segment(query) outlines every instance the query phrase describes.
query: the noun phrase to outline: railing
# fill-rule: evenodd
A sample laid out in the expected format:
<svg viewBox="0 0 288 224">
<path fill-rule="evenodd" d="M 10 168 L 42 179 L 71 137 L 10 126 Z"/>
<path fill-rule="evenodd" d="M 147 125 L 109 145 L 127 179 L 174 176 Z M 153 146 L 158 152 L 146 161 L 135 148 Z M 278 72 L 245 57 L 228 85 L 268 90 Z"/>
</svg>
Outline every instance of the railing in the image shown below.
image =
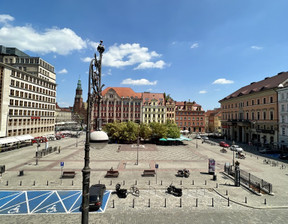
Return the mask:
<svg viewBox="0 0 288 224">
<path fill-rule="evenodd" d="M 260 193 L 262 191 L 263 191 L 270 194 L 271 192 L 272 194 L 272 184 L 268 182 L 253 175 L 252 174 L 240 169 L 240 182 L 246 185 L 250 188 L 252 188 Z M 234 177 L 235 179 L 235 171 L 233 168 L 233 166 L 225 166 L 224 168 L 224 172 Z"/>
</svg>

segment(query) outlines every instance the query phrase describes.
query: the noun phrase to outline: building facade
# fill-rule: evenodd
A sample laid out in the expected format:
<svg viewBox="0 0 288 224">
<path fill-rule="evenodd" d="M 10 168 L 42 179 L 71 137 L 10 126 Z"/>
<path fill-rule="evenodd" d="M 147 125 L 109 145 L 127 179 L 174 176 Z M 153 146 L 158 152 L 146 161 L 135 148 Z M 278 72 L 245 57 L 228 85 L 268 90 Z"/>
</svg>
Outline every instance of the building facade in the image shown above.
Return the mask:
<svg viewBox="0 0 288 224">
<path fill-rule="evenodd" d="M 141 110 L 142 106 L 142 94 L 134 92 L 131 88 L 123 87 L 108 87 L 102 91 L 101 119 L 103 125 L 117 121 L 122 122 L 132 121 L 136 123 L 140 123 L 142 116 Z M 97 104 L 95 101 L 94 105 L 93 116 L 94 122 L 97 117 Z"/>
<path fill-rule="evenodd" d="M 142 95 L 143 102 L 142 113 L 143 115 L 142 122 L 148 124 L 154 122 L 159 123 L 163 123 L 163 125 L 166 121 L 166 109 L 164 97 L 164 93 L 156 93 L 144 92 Z"/>
<path fill-rule="evenodd" d="M 81 82 L 81 81 L 79 78 L 77 85 L 76 92 L 74 100 L 73 111 L 73 120 L 77 122 L 78 123 L 87 123 L 87 104 L 83 102 L 82 91 L 83 93 Z"/>
<path fill-rule="evenodd" d="M 243 87 L 223 99 L 219 101 L 221 105 L 222 113 L 222 131 L 224 136 L 231 140 L 259 145 L 274 148 L 278 146 L 278 95 L 277 90 L 279 87 L 287 82 L 288 76 L 288 72 L 282 72 L 274 76 L 265 78 L 265 79 L 258 82 L 253 82 L 249 85 Z"/>
<path fill-rule="evenodd" d="M 31 57 L 15 48 L 7 48 L 3 46 L 0 46 L 0 94 L 1 98 L 0 105 L 0 122 L 1 128 L 0 133 L 0 137 L 15 136 L 29 134 L 35 137 L 54 133 L 55 125 L 56 88 L 56 75 L 54 71 L 54 67 L 40 58 L 36 57 Z"/>
<path fill-rule="evenodd" d="M 166 117 L 167 121 L 169 121 L 173 123 L 175 123 L 175 110 L 176 106 L 175 102 L 172 98 L 168 98 L 170 99 L 166 100 L 166 104 L 165 102 L 166 108 Z"/>
<path fill-rule="evenodd" d="M 221 133 L 221 125 L 222 113 L 221 108 L 216 108 L 213 110 L 207 110 L 205 114 L 205 131 L 211 133 Z"/>
<path fill-rule="evenodd" d="M 280 85 L 278 91 L 277 89 L 278 95 L 278 102 L 279 120 L 279 145 L 281 149 L 286 150 L 288 149 L 288 83 L 282 83 L 284 84 Z"/>
<path fill-rule="evenodd" d="M 202 107 L 202 106 L 198 104 L 194 101 L 193 102 L 189 102 L 183 101 L 185 102 L 176 102 L 175 113 L 175 120 L 178 127 L 182 130 L 188 130 L 191 134 L 191 132 L 200 133 L 204 133 L 205 131 L 205 112 Z"/>
</svg>

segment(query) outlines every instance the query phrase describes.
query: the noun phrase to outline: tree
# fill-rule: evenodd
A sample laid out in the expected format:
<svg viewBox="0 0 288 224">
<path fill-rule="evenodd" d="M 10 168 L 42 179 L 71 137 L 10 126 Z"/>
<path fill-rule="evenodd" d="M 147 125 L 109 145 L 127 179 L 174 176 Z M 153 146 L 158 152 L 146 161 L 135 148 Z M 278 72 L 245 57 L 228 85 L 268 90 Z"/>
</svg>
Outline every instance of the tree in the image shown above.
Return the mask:
<svg viewBox="0 0 288 224">
<path fill-rule="evenodd" d="M 167 138 L 167 127 L 164 125 L 160 123 L 155 122 L 151 122 L 153 123 L 150 123 L 150 126 L 152 130 L 152 136 L 150 136 L 154 139 Z"/>
<path fill-rule="evenodd" d="M 140 126 L 139 136 L 143 139 L 146 140 L 146 139 L 150 139 L 152 134 L 152 130 L 149 126 L 149 125 L 145 123 L 141 123 Z"/>
<path fill-rule="evenodd" d="M 121 129 L 122 131 L 120 139 L 126 142 L 132 142 L 136 141 L 139 134 L 139 128 L 137 124 L 131 121 L 129 121 L 125 123 L 120 123 L 124 125 L 123 126 Z"/>
<path fill-rule="evenodd" d="M 180 130 L 174 122 L 169 121 L 168 120 L 166 124 L 165 124 L 167 128 L 167 137 L 172 138 L 179 138 L 180 136 Z"/>
</svg>

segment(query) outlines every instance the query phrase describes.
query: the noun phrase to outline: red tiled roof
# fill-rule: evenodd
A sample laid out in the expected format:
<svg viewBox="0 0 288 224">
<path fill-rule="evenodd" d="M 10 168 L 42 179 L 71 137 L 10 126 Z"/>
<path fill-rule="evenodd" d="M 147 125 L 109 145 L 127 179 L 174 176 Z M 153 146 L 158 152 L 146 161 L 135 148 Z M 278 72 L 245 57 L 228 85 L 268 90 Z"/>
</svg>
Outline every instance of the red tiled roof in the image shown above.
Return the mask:
<svg viewBox="0 0 288 224">
<path fill-rule="evenodd" d="M 120 98 L 122 97 L 126 98 L 124 97 L 134 97 L 141 98 L 141 93 L 137 93 L 132 90 L 131 88 L 127 87 L 108 87 L 102 91 L 102 96 L 106 95 L 109 90 L 113 89 Z"/>
<path fill-rule="evenodd" d="M 155 93 L 145 92 L 142 94 L 143 98 L 143 102 L 146 102 L 148 100 L 149 103 L 152 99 L 157 99 L 155 100 L 160 101 L 161 98 L 164 103 L 164 93 Z"/>
<path fill-rule="evenodd" d="M 288 72 L 281 72 L 274 76 L 265 78 L 265 79 L 258 82 L 253 82 L 249 85 L 243 87 L 231 94 L 219 101 L 219 102 L 223 101 L 243 95 L 247 95 L 251 93 L 258 92 L 269 89 L 276 88 L 280 85 L 278 84 L 283 84 L 283 86 L 288 79 Z"/>
</svg>

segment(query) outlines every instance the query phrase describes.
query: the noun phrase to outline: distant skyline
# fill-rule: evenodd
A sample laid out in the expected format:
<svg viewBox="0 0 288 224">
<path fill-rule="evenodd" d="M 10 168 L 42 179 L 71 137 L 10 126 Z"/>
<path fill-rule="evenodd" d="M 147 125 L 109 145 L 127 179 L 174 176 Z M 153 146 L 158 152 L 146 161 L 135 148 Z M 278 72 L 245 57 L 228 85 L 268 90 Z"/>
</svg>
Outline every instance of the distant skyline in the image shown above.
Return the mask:
<svg viewBox="0 0 288 224">
<path fill-rule="evenodd" d="M 240 1 L 222 0 L 181 0 L 177 2 L 168 0 L 124 0 L 120 1 L 114 0 L 107 1 L 89 0 L 84 1 L 70 0 L 61 0 L 39 1 L 28 0 L 12 2 L 0 1 L 0 45 L 17 48 L 32 56 L 38 56 L 54 66 L 57 79 L 57 102 L 59 106 L 64 107 L 73 106 L 78 79 L 80 78 L 83 90 L 83 99 L 87 100 L 88 73 L 89 63 L 96 51 L 99 41 L 102 40 L 106 50 L 103 55 L 102 81 L 106 87 L 130 87 L 136 92 L 142 92 L 146 91 L 169 94 L 175 101 L 195 101 L 202 106 L 204 110 L 210 110 L 221 105 L 217 102 L 242 87 L 284 71 L 288 71 L 288 47 L 286 13 L 288 6 L 288 1 L 284 0 L 244 0 Z"/>
</svg>

